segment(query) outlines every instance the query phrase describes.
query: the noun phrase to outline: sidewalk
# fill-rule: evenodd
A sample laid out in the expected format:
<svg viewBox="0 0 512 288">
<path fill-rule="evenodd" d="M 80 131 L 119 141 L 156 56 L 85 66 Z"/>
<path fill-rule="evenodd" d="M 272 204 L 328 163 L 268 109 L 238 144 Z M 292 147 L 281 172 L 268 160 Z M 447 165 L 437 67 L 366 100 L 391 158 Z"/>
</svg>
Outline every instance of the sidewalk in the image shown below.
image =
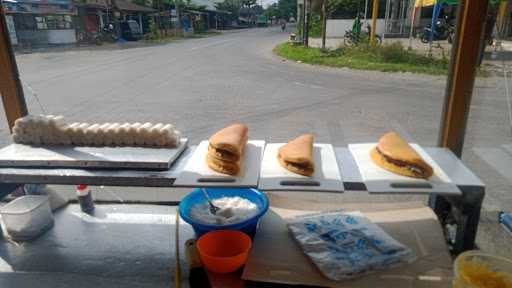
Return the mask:
<svg viewBox="0 0 512 288">
<path fill-rule="evenodd" d="M 184 40 L 203 38 L 238 32 L 244 30 L 211 30 L 204 33 L 193 34 L 187 37 L 170 37 L 158 40 L 150 40 L 142 39 L 138 41 L 128 41 L 124 40 L 113 43 L 105 42 L 100 45 L 90 44 L 82 44 L 78 43 L 72 44 L 48 46 L 34 47 L 15 47 L 15 54 L 22 54 L 37 53 L 54 52 L 77 51 L 92 51 L 117 50 L 135 48 L 156 46 Z"/>
</svg>

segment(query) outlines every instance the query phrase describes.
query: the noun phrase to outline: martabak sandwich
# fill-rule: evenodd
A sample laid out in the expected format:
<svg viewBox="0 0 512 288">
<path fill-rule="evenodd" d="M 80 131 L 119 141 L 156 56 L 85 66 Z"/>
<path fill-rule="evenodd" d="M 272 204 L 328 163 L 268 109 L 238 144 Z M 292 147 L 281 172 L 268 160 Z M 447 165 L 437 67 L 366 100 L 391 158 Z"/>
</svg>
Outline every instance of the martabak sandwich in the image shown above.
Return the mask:
<svg viewBox="0 0 512 288">
<path fill-rule="evenodd" d="M 311 134 L 304 134 L 291 141 L 279 148 L 278 155 L 278 160 L 281 166 L 286 169 L 294 173 L 306 176 L 311 176 L 314 174 L 315 168 L 313 156 L 313 152 L 314 136 Z"/>
<path fill-rule="evenodd" d="M 397 174 L 410 177 L 429 179 L 433 174 L 433 169 L 399 134 L 395 132 L 389 132 L 380 138 L 378 145 L 370 152 L 371 159 L 380 167 Z"/>
<path fill-rule="evenodd" d="M 214 170 L 221 173 L 233 175 L 238 174 L 240 167 L 240 163 L 242 159 L 248 139 L 248 127 L 242 124 L 233 124 L 215 133 L 209 140 L 209 144 L 207 158 L 206 160 L 209 167 Z"/>
</svg>

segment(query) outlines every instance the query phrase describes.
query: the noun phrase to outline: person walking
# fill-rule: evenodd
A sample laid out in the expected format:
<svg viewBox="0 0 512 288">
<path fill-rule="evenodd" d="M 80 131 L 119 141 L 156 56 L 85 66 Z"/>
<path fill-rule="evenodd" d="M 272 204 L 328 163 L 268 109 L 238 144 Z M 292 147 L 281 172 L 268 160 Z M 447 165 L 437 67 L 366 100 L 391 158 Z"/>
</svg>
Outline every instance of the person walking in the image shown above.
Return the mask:
<svg viewBox="0 0 512 288">
<path fill-rule="evenodd" d="M 284 32 L 286 29 L 286 20 L 283 18 L 280 19 L 281 30 Z"/>
</svg>

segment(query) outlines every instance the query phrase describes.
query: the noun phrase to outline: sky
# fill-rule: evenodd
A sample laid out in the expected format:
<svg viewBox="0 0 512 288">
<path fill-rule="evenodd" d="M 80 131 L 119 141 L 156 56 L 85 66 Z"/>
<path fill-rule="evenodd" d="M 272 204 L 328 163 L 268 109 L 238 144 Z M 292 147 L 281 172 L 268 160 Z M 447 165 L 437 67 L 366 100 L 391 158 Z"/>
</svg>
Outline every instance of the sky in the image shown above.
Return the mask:
<svg viewBox="0 0 512 288">
<path fill-rule="evenodd" d="M 265 8 L 272 4 L 272 3 L 276 3 L 278 1 L 276 0 L 257 0 L 257 3 L 261 5 L 263 3 L 262 7 L 263 6 Z"/>
</svg>

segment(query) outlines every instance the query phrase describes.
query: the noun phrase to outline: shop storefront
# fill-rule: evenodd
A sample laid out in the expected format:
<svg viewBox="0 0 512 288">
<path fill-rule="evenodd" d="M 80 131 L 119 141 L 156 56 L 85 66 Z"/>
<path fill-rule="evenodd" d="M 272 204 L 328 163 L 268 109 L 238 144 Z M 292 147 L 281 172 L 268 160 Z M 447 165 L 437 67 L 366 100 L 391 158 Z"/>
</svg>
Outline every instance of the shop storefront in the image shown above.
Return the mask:
<svg viewBox="0 0 512 288">
<path fill-rule="evenodd" d="M 62 44 L 71 44 L 76 42 L 76 36 L 73 17 L 77 15 L 76 9 L 70 0 L 51 0 L 49 1 L 27 1 L 7 2 L 5 6 L 7 15 L 12 17 L 12 21 L 15 29 L 17 44 L 24 46 L 40 46 Z"/>
<path fill-rule="evenodd" d="M 84 32 L 91 33 L 101 31 L 102 28 L 110 22 L 113 16 L 108 14 L 112 14 L 112 10 L 110 1 L 104 0 L 88 0 L 84 1 L 77 1 L 74 3 L 77 9 L 77 15 L 78 15 L 75 28 L 78 32 L 82 31 Z"/>
</svg>

